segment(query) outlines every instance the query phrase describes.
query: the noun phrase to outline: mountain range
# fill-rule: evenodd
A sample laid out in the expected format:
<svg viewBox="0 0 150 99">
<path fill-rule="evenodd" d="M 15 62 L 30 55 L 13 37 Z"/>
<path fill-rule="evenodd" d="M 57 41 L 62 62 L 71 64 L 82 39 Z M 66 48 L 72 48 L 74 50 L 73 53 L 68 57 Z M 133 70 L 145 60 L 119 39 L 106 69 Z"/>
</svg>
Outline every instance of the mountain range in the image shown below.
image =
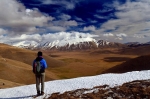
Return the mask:
<svg viewBox="0 0 150 99">
<path fill-rule="evenodd" d="M 29 49 L 33 49 L 31 50 L 38 49 L 51 50 L 56 51 L 54 50 L 64 51 L 81 50 L 97 49 L 102 48 L 117 48 L 134 47 L 150 45 L 150 42 L 143 43 L 135 42 L 120 43 L 116 42 L 111 42 L 104 40 L 98 40 L 91 38 L 87 37 L 87 38 L 80 37 L 76 38 L 67 38 L 69 37 L 65 38 L 61 40 L 57 40 L 51 41 L 45 40 L 40 42 L 30 41 L 25 41 L 17 42 L 9 44 L 10 45 L 22 48 Z"/>
<path fill-rule="evenodd" d="M 94 49 L 106 47 L 125 47 L 126 45 L 127 44 L 123 44 L 115 42 L 111 42 L 104 40 L 98 40 L 91 38 L 84 38 L 81 37 L 77 38 L 69 38 L 65 39 L 67 38 L 61 40 L 47 41 L 49 40 L 42 41 L 37 43 L 37 42 L 24 41 L 12 43 L 8 45 L 10 45 L 22 48 L 31 49 L 41 49 L 56 50 L 62 50 L 60 51 L 64 50 L 62 51 L 67 50 L 81 50 Z"/>
</svg>

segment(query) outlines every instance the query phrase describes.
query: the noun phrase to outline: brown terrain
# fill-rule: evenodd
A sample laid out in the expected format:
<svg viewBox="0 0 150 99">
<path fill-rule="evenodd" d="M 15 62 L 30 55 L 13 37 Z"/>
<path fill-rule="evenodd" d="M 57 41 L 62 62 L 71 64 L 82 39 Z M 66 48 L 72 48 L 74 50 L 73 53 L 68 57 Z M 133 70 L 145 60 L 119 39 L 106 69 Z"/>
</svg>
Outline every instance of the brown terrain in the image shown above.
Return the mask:
<svg viewBox="0 0 150 99">
<path fill-rule="evenodd" d="M 66 79 L 85 76 L 91 76 L 100 74 L 105 73 L 121 73 L 130 71 L 149 70 L 150 68 L 149 64 L 150 62 L 150 55 L 149 48 L 150 46 L 140 46 L 138 47 L 134 47 L 116 48 L 118 47 L 112 48 L 101 48 L 93 50 L 69 51 L 56 51 L 42 50 L 44 54 L 43 56 L 46 60 L 48 65 L 48 67 L 46 71 L 46 81 L 49 81 L 59 79 Z M 33 73 L 32 72 L 32 63 L 36 56 L 37 50 L 30 50 L 18 48 L 3 44 L 0 44 L 0 88 L 6 88 L 24 85 L 31 84 L 35 83 L 35 78 Z M 70 98 L 63 98 L 66 99 L 72 99 Z M 139 99 L 137 98 L 130 98 L 133 99 Z M 140 82 L 144 83 L 144 80 Z M 55 94 L 51 96 L 55 97 Z M 120 98 L 114 98 L 117 99 L 122 99 Z M 93 98 L 88 98 L 91 99 L 95 99 Z M 106 98 L 101 98 L 104 99 Z"/>
</svg>

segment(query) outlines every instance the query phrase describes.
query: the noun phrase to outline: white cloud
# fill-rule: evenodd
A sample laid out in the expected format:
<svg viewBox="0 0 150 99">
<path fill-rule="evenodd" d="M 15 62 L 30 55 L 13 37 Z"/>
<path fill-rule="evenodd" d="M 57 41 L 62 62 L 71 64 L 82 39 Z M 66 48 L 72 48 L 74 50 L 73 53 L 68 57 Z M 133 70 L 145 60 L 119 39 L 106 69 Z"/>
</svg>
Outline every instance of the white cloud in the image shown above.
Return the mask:
<svg viewBox="0 0 150 99">
<path fill-rule="evenodd" d="M 75 20 L 71 20 L 69 21 L 65 21 L 63 25 L 64 26 L 77 26 L 78 24 Z"/>
<path fill-rule="evenodd" d="M 73 2 L 72 0 L 72 2 L 65 0 L 60 1 L 62 0 L 37 0 L 43 3 L 41 4 L 56 4 L 61 6 L 67 9 L 71 9 L 70 10 L 75 8 L 75 1 Z"/>
<path fill-rule="evenodd" d="M 91 25 L 92 26 L 84 27 L 83 30 L 86 31 L 95 31 L 96 30 L 95 26 Z"/>
<path fill-rule="evenodd" d="M 59 26 L 52 26 L 48 27 L 49 30 L 54 32 L 65 31 L 66 31 L 66 28 Z"/>
<path fill-rule="evenodd" d="M 8 33 L 8 31 L 1 28 L 0 29 L 0 35 L 4 35 L 4 34 Z"/>
<path fill-rule="evenodd" d="M 143 35 L 133 34 L 135 35 L 132 36 L 138 38 L 144 38 L 148 36 Z"/>
<path fill-rule="evenodd" d="M 127 35 L 123 33 L 119 33 L 121 34 L 116 34 L 117 37 L 127 37 Z"/>
<path fill-rule="evenodd" d="M 127 35 L 123 33 L 118 33 L 120 34 L 116 34 L 116 38 L 115 39 L 121 40 L 125 39 L 123 38 L 128 36 Z"/>
<path fill-rule="evenodd" d="M 62 20 L 66 20 L 66 21 L 72 18 L 71 17 L 71 16 L 66 14 L 62 14 L 62 15 L 58 17 Z"/>
<path fill-rule="evenodd" d="M 107 37 L 111 36 L 115 36 L 111 33 L 106 33 L 102 35 Z"/>
<path fill-rule="evenodd" d="M 76 17 L 75 15 L 75 20 L 83 22 L 81 21 L 83 21 L 82 18 Z"/>
<path fill-rule="evenodd" d="M 37 34 L 23 34 L 19 36 L 14 36 L 16 37 L 11 38 L 7 36 L 0 36 L 0 41 L 1 43 L 14 44 L 22 44 L 22 43 L 26 45 L 35 44 L 43 43 L 48 42 L 55 42 L 60 41 L 64 43 L 67 41 L 71 41 L 78 42 L 82 39 L 80 37 L 84 38 L 86 40 L 90 40 L 90 41 L 94 40 L 93 37 L 99 37 L 96 35 L 91 34 L 87 33 L 73 32 L 58 32 L 56 33 L 50 33 L 41 35 Z"/>
<path fill-rule="evenodd" d="M 106 15 L 104 18 L 104 16 L 96 15 L 98 14 L 94 15 L 96 18 L 103 19 L 107 19 Z"/>
<path fill-rule="evenodd" d="M 20 3 L 19 3 L 15 0 L 1 0 L 0 5 L 1 6 L 0 13 L 0 26 L 1 30 L 0 33 L 1 35 L 3 31 L 4 33 L 4 29 L 2 28 L 5 28 L 5 33 L 8 35 L 14 36 L 17 35 L 27 34 L 42 33 L 46 32 L 46 30 L 49 30 L 55 32 L 64 31 L 71 26 L 76 26 L 79 24 L 74 20 L 68 20 L 72 17 L 66 14 L 62 14 L 61 16 L 57 16 L 61 19 L 57 21 L 54 21 L 55 18 L 47 15 L 44 14 L 46 13 L 41 13 L 37 8 L 31 9 L 26 9 L 24 5 Z M 44 29 L 42 28 L 36 28 L 39 27 L 44 27 Z M 5 11 L 3 10 L 4 8 L 5 10 Z M 7 30 L 7 34 L 6 32 Z M 6 6 L 7 5 L 9 6 Z"/>
<path fill-rule="evenodd" d="M 116 2 L 115 1 L 114 6 L 117 11 L 116 13 L 115 11 L 115 17 L 116 15 L 117 19 L 111 19 L 104 23 L 96 32 L 96 34 L 102 33 L 103 34 L 107 32 L 105 31 L 110 31 L 112 34 L 117 35 L 120 33 L 124 33 L 129 36 L 127 36 L 122 39 L 130 40 L 125 38 L 132 37 L 132 41 L 134 39 L 138 40 L 139 36 L 133 36 L 136 34 L 141 34 L 140 38 L 149 33 L 150 33 L 149 27 L 150 29 L 150 1 L 148 0 L 140 0 L 132 2 L 130 0 L 126 0 L 128 1 L 124 4 L 120 4 L 119 2 Z M 148 40 L 149 39 L 143 40 L 139 39 L 139 42 Z M 124 41 L 127 42 L 129 41 Z"/>
<path fill-rule="evenodd" d="M 95 11 L 98 13 L 103 13 L 107 12 L 112 11 L 112 9 L 107 7 L 106 8 Z"/>
<path fill-rule="evenodd" d="M 10 34 L 11 33 L 20 34 L 25 33 L 30 34 L 36 32 L 37 29 L 34 28 L 37 26 L 41 27 L 44 26 L 46 24 L 47 24 L 48 21 L 52 21 L 54 18 L 50 16 L 46 16 L 37 9 L 26 9 L 25 6 L 20 3 L 19 3 L 15 0 L 1 0 L 0 5 L 1 6 L 0 13 L 1 13 L 0 16 L 0 27 L 6 27 L 4 28 L 11 32 L 8 33 Z"/>
<path fill-rule="evenodd" d="M 97 23 L 99 21 L 93 20 L 89 21 L 92 23 Z"/>
<path fill-rule="evenodd" d="M 79 24 L 74 20 L 65 21 L 63 20 L 59 20 L 57 21 L 53 21 L 53 25 L 55 26 L 68 27 L 73 26 L 77 26 Z"/>
</svg>

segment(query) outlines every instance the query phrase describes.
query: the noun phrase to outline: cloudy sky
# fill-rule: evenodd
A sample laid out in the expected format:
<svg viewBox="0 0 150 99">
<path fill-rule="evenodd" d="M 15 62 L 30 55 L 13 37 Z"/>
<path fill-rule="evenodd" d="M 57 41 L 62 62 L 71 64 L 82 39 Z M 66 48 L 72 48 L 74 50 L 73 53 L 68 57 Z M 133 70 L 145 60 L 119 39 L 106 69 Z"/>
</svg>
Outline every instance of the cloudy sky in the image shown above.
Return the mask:
<svg viewBox="0 0 150 99">
<path fill-rule="evenodd" d="M 65 34 L 77 32 L 78 34 L 85 35 L 87 34 L 87 36 L 91 35 L 90 37 L 97 35 L 97 39 L 101 39 L 105 40 L 125 43 L 126 42 L 146 42 L 150 41 L 150 0 L 1 0 L 0 3 L 1 8 L 0 11 L 0 42 L 4 43 L 22 41 L 24 40 L 39 41 L 47 35 L 52 35 L 49 39 L 53 39 L 58 37 L 64 33 L 63 35 L 65 38 Z"/>
</svg>

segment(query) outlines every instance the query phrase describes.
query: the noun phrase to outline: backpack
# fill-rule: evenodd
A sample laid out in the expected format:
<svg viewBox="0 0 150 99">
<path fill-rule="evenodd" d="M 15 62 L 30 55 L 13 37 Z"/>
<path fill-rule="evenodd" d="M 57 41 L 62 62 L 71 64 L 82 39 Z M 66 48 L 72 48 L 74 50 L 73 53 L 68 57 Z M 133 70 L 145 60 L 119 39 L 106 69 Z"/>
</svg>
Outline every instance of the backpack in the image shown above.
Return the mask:
<svg viewBox="0 0 150 99">
<path fill-rule="evenodd" d="M 41 72 L 41 66 L 40 61 L 35 61 L 33 68 L 33 72 L 36 74 L 40 74 Z"/>
</svg>

